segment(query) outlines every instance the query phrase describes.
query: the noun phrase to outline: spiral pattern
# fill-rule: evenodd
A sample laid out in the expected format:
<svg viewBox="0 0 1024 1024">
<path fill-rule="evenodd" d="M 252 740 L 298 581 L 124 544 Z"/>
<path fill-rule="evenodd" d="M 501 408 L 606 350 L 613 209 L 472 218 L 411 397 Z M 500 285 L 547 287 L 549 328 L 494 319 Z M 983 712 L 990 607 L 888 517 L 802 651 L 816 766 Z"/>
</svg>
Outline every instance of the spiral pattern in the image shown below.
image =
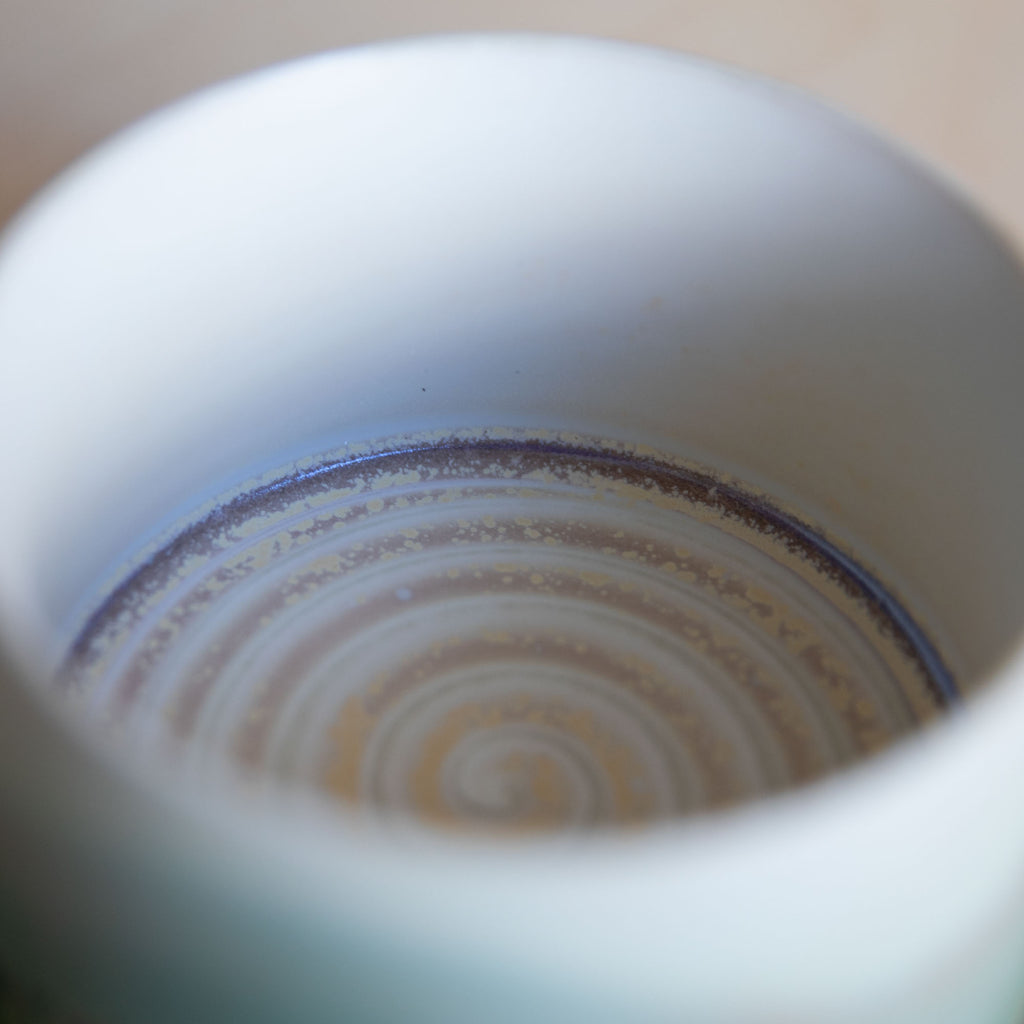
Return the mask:
<svg viewBox="0 0 1024 1024">
<path fill-rule="evenodd" d="M 885 746 L 940 711 L 949 682 L 916 627 L 869 576 L 780 512 L 699 470 L 629 448 L 574 439 L 467 435 L 336 457 L 241 493 L 192 524 L 129 576 L 90 620 L 71 653 L 59 683 L 86 711 L 148 750 L 159 750 L 190 771 L 214 773 L 229 759 L 253 781 L 304 787 L 376 813 L 409 816 L 428 824 L 516 831 L 637 825 L 722 806 L 808 782 Z"/>
</svg>

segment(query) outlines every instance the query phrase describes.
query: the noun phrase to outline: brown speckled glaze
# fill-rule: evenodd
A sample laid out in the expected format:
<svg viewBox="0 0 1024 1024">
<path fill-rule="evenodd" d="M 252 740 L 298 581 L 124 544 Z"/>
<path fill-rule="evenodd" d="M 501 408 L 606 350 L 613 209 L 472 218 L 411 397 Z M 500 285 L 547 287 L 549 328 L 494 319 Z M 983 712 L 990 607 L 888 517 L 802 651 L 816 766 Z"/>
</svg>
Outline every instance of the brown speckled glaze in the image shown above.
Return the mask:
<svg viewBox="0 0 1024 1024">
<path fill-rule="evenodd" d="M 217 505 L 126 576 L 83 628 L 59 681 L 65 692 L 114 732 L 200 775 L 231 762 L 250 780 L 301 787 L 377 814 L 407 816 L 430 825 L 512 831 L 634 826 L 733 804 L 811 781 L 878 750 L 937 715 L 955 694 L 941 663 L 905 612 L 864 569 L 785 513 L 732 483 L 652 452 L 575 436 L 468 433 L 444 437 L 409 437 L 290 469 Z"/>
</svg>

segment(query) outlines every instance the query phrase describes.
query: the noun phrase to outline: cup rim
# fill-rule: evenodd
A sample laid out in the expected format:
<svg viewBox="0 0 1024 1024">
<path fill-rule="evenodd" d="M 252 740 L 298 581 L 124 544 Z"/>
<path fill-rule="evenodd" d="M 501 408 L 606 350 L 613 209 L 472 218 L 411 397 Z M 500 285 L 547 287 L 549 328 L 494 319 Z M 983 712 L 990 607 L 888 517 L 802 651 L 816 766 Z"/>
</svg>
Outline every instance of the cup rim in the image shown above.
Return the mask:
<svg viewBox="0 0 1024 1024">
<path fill-rule="evenodd" d="M 579 852 L 544 843 L 520 847 L 403 834 L 397 846 L 393 837 L 360 833 L 358 848 L 346 862 L 355 871 L 355 859 L 379 861 L 371 877 L 383 886 L 386 871 L 420 862 L 410 890 L 421 893 L 443 860 L 445 879 L 466 892 L 484 893 L 495 869 L 508 879 L 528 868 L 533 880 L 545 876 L 544 891 L 549 895 L 574 877 L 580 885 L 604 886 L 641 868 L 665 878 L 680 870 L 680 856 L 687 857 L 687 869 L 724 877 L 723 871 L 740 872 L 752 846 L 772 846 L 777 857 L 826 828 L 838 836 L 849 830 L 844 818 L 862 822 L 879 819 L 872 807 L 883 788 L 909 793 L 927 776 L 949 777 L 1002 719 L 1024 712 L 1024 646 L 1016 645 L 1002 668 L 971 701 L 972 713 L 949 718 L 871 758 L 807 786 L 725 810 L 658 826 L 642 839 L 617 832 L 588 834 L 584 839 L 590 867 L 581 872 Z M 768 92 L 775 102 L 793 107 L 811 128 L 819 120 L 846 125 L 853 136 L 852 148 L 872 147 L 904 176 L 935 185 L 948 197 L 950 209 L 966 210 L 974 222 L 981 221 L 992 246 L 1016 265 L 1015 251 L 959 187 L 906 150 L 795 87 L 683 53 L 595 37 L 532 33 L 465 33 L 396 40 L 303 57 L 209 86 L 149 115 L 100 144 L 44 188 L 15 217 L 1 236 L 0 275 L 32 232 L 35 219 L 61 197 L 67 197 L 82 172 L 99 173 L 160 132 L 168 119 L 194 117 L 221 103 L 251 103 L 263 90 L 314 82 L 319 68 L 359 60 L 374 60 L 384 53 L 415 56 L 426 48 L 450 48 L 454 57 L 469 45 L 511 49 L 527 55 L 537 46 L 558 47 L 569 57 L 580 51 L 604 50 L 609 61 L 675 61 L 742 84 L 745 89 Z M 273 852 L 267 863 L 302 864 L 325 879 L 338 865 L 330 853 L 345 830 L 313 809 L 300 834 L 281 835 L 275 808 L 239 799 L 229 827 L 223 822 L 224 799 L 183 787 L 155 767 L 132 780 L 135 802 L 153 800 L 195 832 L 217 833 L 220 841 L 241 845 L 238 835 Z M 27 682 L 4 682 L 0 688 L 22 686 L 65 743 L 78 744 L 88 759 L 102 759 L 114 771 L 120 763 L 73 723 L 60 722 Z M 31 671 L 13 638 L 0 636 L 25 675 Z M 885 798 L 883 814 L 895 813 L 892 793 Z"/>
</svg>

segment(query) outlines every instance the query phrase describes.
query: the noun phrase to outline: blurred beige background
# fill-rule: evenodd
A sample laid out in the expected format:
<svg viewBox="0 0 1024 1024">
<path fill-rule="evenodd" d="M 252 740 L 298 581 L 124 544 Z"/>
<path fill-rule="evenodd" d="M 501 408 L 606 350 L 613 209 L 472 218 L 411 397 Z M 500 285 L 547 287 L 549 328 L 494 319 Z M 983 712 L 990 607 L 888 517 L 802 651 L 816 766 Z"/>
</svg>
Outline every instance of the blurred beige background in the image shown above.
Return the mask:
<svg viewBox="0 0 1024 1024">
<path fill-rule="evenodd" d="M 0 224 L 37 188 L 82 151 L 129 120 L 198 86 L 255 67 L 310 52 L 382 38 L 440 31 L 498 29 L 564 31 L 611 36 L 696 52 L 793 82 L 841 106 L 906 142 L 966 188 L 1024 250 L 1024 0 L 503 0 L 147 0 L 0 0 Z"/>
</svg>

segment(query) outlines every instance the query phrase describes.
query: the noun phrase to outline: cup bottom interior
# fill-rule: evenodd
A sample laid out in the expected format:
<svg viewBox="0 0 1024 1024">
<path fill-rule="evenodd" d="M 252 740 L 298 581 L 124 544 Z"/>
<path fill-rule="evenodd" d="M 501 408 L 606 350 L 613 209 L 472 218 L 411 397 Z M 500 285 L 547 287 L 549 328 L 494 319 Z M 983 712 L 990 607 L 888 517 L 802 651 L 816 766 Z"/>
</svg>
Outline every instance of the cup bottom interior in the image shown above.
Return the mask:
<svg viewBox="0 0 1024 1024">
<path fill-rule="evenodd" d="M 310 794 L 349 811 L 441 829 L 518 833 L 638 827 L 729 807 L 811 783 L 864 759 L 937 720 L 957 701 L 957 684 L 925 632 L 867 568 L 799 517 L 736 479 L 650 448 L 571 433 L 490 428 L 410 434 L 330 452 L 273 470 L 208 502 L 137 555 L 87 617 L 57 672 L 56 691 L 104 735 L 201 783 L 230 773 L 249 787 Z"/>
</svg>

